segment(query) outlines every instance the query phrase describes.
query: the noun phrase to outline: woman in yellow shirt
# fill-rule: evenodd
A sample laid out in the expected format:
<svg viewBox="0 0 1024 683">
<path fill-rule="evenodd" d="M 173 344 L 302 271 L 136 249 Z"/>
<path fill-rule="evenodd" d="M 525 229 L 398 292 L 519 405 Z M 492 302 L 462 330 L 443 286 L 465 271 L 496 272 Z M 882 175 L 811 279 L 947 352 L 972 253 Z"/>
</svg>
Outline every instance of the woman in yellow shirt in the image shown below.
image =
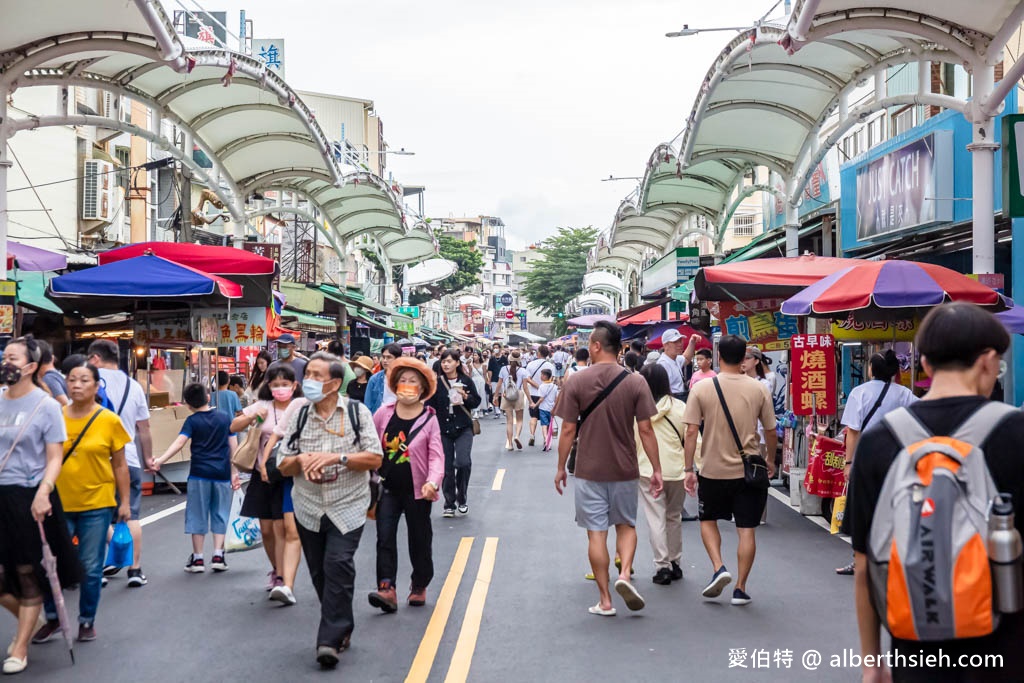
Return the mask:
<svg viewBox="0 0 1024 683">
<path fill-rule="evenodd" d="M 100 598 L 103 565 L 105 560 L 107 531 L 114 517 L 119 521 L 129 520 L 130 477 L 123 449 L 130 439 L 117 414 L 96 404 L 100 375 L 95 366 L 84 363 L 70 370 L 67 381 L 71 404 L 63 409 L 68 440 L 65 444 L 63 466 L 56 482 L 70 533 L 78 537 L 78 553 L 85 577 L 80 588 L 78 641 L 94 640 L 96 636 L 94 624 Z M 59 628 L 55 606 L 48 600 L 45 605 L 48 622 L 33 641 L 45 640 Z"/>
</svg>

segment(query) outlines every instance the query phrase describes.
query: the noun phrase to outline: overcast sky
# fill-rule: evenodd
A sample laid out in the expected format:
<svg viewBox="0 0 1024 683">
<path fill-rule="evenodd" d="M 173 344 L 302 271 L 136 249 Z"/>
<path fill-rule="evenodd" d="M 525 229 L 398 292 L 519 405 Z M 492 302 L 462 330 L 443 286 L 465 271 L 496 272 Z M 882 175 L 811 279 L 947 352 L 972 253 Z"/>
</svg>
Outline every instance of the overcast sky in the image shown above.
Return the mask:
<svg viewBox="0 0 1024 683">
<path fill-rule="evenodd" d="M 374 100 L 389 146 L 416 152 L 412 157 L 390 156 L 388 166 L 400 183 L 426 185 L 426 211 L 429 216 L 495 215 L 504 219 L 512 245 L 519 247 L 544 238 L 562 226 L 607 228 L 621 199 L 635 187 L 636 181 L 600 182 L 608 176 L 641 176 L 653 147 L 681 132 L 704 74 L 732 34 L 724 32 L 669 39 L 663 34 L 688 24 L 692 27 L 749 26 L 773 5 L 775 0 L 731 0 L 717 3 L 686 0 L 526 0 L 334 1 L 200 0 L 207 11 L 229 10 L 228 28 L 237 33 L 239 8 L 253 21 L 255 38 L 286 38 L 287 81 L 295 88 Z M 174 0 L 164 0 L 169 11 L 178 7 Z"/>
</svg>

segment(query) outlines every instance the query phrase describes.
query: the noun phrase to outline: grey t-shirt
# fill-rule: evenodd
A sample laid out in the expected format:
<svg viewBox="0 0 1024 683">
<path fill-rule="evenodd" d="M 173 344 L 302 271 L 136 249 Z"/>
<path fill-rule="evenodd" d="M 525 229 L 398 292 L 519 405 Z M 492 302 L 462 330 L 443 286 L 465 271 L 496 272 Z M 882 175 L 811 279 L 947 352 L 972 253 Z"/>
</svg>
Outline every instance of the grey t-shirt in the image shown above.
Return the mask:
<svg viewBox="0 0 1024 683">
<path fill-rule="evenodd" d="M 52 396 L 55 398 L 68 395 L 67 387 L 65 379 L 61 373 L 55 370 L 51 370 L 42 375 L 41 379 L 50 391 Z"/>
<path fill-rule="evenodd" d="M 0 466 L 10 452 L 10 457 L 0 471 L 0 485 L 12 485 L 35 488 L 41 480 L 46 466 L 46 445 L 53 443 L 63 444 L 67 439 L 65 423 L 59 403 L 41 389 L 36 388 L 19 399 L 8 399 L 6 390 L 0 396 Z"/>
<path fill-rule="evenodd" d="M 271 367 L 279 365 L 286 362 L 292 366 L 295 376 L 297 382 L 302 383 L 306 366 L 308 361 L 295 355 L 290 361 L 277 360 L 272 362 L 268 368 L 268 372 Z"/>
</svg>

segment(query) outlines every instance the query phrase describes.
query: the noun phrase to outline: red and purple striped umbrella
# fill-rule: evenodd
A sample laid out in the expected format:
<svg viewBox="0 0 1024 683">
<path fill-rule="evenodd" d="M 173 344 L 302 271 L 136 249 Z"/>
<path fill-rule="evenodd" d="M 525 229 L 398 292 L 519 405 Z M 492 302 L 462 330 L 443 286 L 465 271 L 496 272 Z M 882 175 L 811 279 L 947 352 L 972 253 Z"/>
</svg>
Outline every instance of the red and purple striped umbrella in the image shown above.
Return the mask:
<svg viewBox="0 0 1024 683">
<path fill-rule="evenodd" d="M 780 308 L 783 314 L 798 316 L 837 317 L 853 312 L 866 317 L 891 317 L 895 315 L 907 315 L 951 301 L 964 301 L 988 307 L 993 311 L 1006 309 L 1008 305 L 996 291 L 958 272 L 932 264 L 895 260 L 858 263 L 828 276 L 785 301 Z"/>
</svg>

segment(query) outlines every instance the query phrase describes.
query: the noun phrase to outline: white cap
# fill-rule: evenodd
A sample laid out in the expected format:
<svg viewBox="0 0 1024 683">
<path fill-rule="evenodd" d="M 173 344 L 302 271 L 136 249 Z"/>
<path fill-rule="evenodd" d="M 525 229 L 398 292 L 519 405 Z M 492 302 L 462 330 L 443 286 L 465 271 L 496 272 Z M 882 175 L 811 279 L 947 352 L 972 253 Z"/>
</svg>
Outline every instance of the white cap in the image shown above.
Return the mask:
<svg viewBox="0 0 1024 683">
<path fill-rule="evenodd" d="M 662 344 L 675 342 L 683 339 L 683 335 L 679 331 L 675 329 L 670 329 L 663 333 L 662 338 Z"/>
<path fill-rule="evenodd" d="M 651 365 L 657 363 L 660 358 L 661 354 L 656 351 L 652 351 L 647 354 L 645 365 Z"/>
</svg>

